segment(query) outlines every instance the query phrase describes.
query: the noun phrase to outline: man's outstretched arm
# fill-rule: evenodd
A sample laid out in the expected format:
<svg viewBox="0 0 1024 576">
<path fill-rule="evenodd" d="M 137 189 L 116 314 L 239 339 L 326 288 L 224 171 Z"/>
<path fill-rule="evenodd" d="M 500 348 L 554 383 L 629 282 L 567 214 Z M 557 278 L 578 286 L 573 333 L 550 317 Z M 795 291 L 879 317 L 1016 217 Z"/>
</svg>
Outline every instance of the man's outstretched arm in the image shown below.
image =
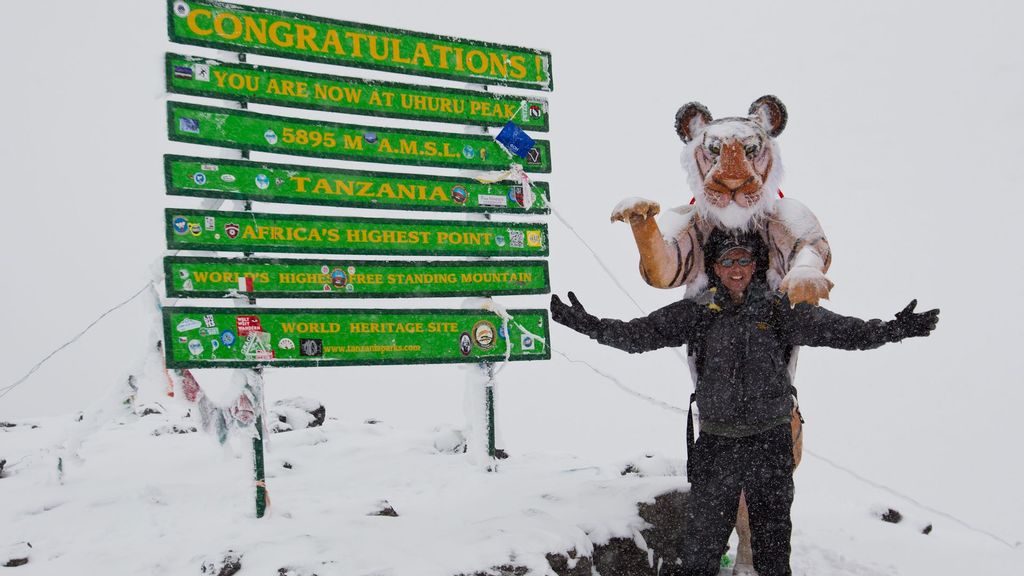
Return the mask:
<svg viewBox="0 0 1024 576">
<path fill-rule="evenodd" d="M 655 311 L 647 316 L 628 321 L 597 318 L 586 311 L 573 292 L 568 292 L 570 304 L 566 304 L 556 295 L 552 295 L 551 304 L 552 319 L 576 331 L 587 335 L 603 344 L 632 353 L 644 352 L 666 347 L 682 346 L 696 331 L 702 315 L 702 307 L 690 301 L 681 301 Z"/>
<path fill-rule="evenodd" d="M 888 343 L 898 342 L 906 338 L 928 336 L 937 325 L 939 310 L 935 309 L 921 313 L 913 312 L 918 301 L 914 300 L 903 310 L 896 314 L 895 319 L 888 322 L 876 319 L 865 321 L 857 318 L 839 315 L 824 308 L 800 304 L 790 310 L 784 303 L 781 307 L 784 318 L 783 332 L 790 343 L 796 345 L 819 346 L 851 350 L 873 349 Z"/>
</svg>

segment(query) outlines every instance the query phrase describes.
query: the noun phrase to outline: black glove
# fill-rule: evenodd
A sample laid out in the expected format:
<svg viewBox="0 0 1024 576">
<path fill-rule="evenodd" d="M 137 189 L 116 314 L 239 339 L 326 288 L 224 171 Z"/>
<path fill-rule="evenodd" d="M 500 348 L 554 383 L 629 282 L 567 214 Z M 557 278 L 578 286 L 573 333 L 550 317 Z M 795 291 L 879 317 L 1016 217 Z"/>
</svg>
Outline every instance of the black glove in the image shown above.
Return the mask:
<svg viewBox="0 0 1024 576">
<path fill-rule="evenodd" d="M 571 305 L 567 305 L 556 295 L 552 293 L 551 304 L 552 320 L 568 327 L 576 331 L 594 337 L 600 328 L 600 320 L 587 312 L 571 290 L 567 295 Z"/>
<path fill-rule="evenodd" d="M 897 342 L 905 338 L 928 336 L 935 328 L 938 321 L 939 309 L 935 309 L 921 313 L 915 313 L 914 310 L 917 304 L 916 298 L 900 312 L 895 315 L 895 320 L 886 323 L 890 341 Z"/>
</svg>

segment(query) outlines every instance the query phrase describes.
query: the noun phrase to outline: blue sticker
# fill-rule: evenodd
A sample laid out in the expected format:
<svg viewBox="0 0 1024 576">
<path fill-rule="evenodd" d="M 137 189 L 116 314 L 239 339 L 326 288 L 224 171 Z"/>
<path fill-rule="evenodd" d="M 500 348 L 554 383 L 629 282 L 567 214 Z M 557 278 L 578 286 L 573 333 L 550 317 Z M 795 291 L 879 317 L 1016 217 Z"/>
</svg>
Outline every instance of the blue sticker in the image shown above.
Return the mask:
<svg viewBox="0 0 1024 576">
<path fill-rule="evenodd" d="M 378 138 L 375 132 L 365 132 L 363 135 L 365 141 L 369 144 L 373 144 L 377 142 Z"/>
<path fill-rule="evenodd" d="M 466 189 L 462 186 L 454 186 L 451 191 L 451 199 L 455 202 L 459 204 L 464 204 L 467 199 L 467 193 Z"/>
<path fill-rule="evenodd" d="M 188 221 L 183 217 L 178 216 L 174 218 L 172 222 L 175 233 L 179 234 L 186 234 L 189 228 Z"/>
<path fill-rule="evenodd" d="M 508 121 L 504 126 L 495 139 L 505 147 L 510 152 L 522 158 L 526 158 L 531 149 L 535 147 L 535 141 L 512 121 Z"/>
<path fill-rule="evenodd" d="M 181 132 L 198 134 L 200 131 L 199 125 L 199 121 L 196 119 L 185 117 L 181 117 L 183 118 L 179 118 L 179 129 Z"/>
<path fill-rule="evenodd" d="M 255 176 L 255 182 L 258 188 L 262 190 L 262 189 L 266 189 L 269 187 L 270 183 L 269 177 L 262 173 Z"/>
<path fill-rule="evenodd" d="M 332 284 L 340 287 L 345 286 L 348 282 L 348 277 L 342 269 L 334 269 L 331 273 Z"/>
<path fill-rule="evenodd" d="M 463 156 L 468 159 L 473 159 L 476 153 L 473 147 L 467 144 L 464 147 L 462 151 Z"/>
<path fill-rule="evenodd" d="M 526 208 L 524 190 L 523 186 L 509 186 L 508 199 L 523 208 Z"/>
<path fill-rule="evenodd" d="M 193 175 L 193 179 L 196 184 L 202 186 L 207 182 L 207 178 L 205 174 L 201 172 L 198 172 Z"/>
<path fill-rule="evenodd" d="M 191 66 L 174 66 L 174 76 L 179 79 L 192 80 L 193 78 L 193 70 Z"/>
<path fill-rule="evenodd" d="M 233 331 L 229 330 L 224 330 L 221 334 L 220 338 L 222 343 L 228 347 L 232 347 L 236 340 L 236 337 Z"/>
</svg>

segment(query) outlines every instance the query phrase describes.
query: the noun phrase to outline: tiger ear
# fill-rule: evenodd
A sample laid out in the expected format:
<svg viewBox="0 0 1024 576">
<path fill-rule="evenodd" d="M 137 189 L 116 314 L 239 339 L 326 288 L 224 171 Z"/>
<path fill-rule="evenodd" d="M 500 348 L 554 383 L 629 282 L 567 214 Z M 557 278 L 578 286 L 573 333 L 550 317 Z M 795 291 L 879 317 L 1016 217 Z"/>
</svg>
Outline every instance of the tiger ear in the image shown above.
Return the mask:
<svg viewBox="0 0 1024 576">
<path fill-rule="evenodd" d="M 695 133 L 713 121 L 713 117 L 707 108 L 698 102 L 692 102 L 682 106 L 676 113 L 675 122 L 676 131 L 682 141 L 687 143 L 693 140 Z"/>
<path fill-rule="evenodd" d="M 776 137 L 782 133 L 786 126 L 788 118 L 788 114 L 785 106 L 778 98 L 772 95 L 766 95 L 759 98 L 752 103 L 748 112 L 766 131 L 772 138 Z"/>
</svg>

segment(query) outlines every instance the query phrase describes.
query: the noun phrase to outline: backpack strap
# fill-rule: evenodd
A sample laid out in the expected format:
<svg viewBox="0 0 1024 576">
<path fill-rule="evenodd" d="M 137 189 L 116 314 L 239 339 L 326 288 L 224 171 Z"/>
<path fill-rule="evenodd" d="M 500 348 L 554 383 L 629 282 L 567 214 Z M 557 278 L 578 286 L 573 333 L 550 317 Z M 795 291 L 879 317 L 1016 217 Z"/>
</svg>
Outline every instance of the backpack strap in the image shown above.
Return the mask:
<svg viewBox="0 0 1024 576">
<path fill-rule="evenodd" d="M 690 395 L 688 408 L 686 437 L 687 445 L 687 479 L 692 481 L 695 464 L 694 458 L 695 454 L 694 426 L 693 421 L 693 412 L 692 407 L 696 400 L 696 394 L 695 392 Z"/>
</svg>

